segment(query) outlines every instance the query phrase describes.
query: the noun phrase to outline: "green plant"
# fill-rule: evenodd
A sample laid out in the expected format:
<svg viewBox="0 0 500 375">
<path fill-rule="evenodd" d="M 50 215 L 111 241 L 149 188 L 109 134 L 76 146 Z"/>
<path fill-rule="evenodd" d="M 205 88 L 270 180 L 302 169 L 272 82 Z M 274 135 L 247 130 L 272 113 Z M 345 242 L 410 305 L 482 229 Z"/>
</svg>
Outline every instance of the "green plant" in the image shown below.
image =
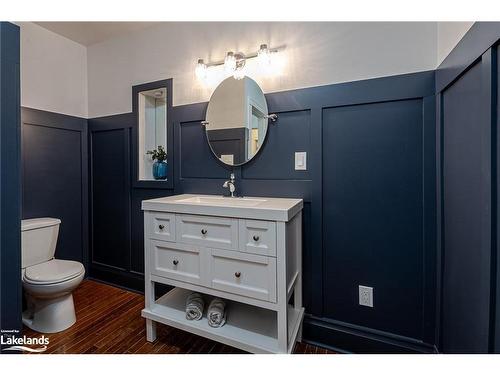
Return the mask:
<svg viewBox="0 0 500 375">
<path fill-rule="evenodd" d="M 152 159 L 158 161 L 158 162 L 162 162 L 166 160 L 167 159 L 167 155 L 163 146 L 159 145 L 157 148 L 157 149 L 147 151 L 146 154 L 151 155 Z"/>
</svg>

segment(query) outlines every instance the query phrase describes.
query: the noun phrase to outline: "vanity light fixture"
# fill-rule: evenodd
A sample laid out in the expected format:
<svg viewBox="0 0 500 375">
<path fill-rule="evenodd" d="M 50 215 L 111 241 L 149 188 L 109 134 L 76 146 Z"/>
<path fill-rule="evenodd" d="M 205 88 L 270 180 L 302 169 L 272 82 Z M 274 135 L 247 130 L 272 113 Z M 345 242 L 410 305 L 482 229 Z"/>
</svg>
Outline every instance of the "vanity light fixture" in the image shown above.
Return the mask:
<svg viewBox="0 0 500 375">
<path fill-rule="evenodd" d="M 272 63 L 272 55 L 282 49 L 284 49 L 284 46 L 272 49 L 269 48 L 267 44 L 261 44 L 257 52 L 246 55 L 240 53 L 236 53 L 232 51 L 228 51 L 223 61 L 209 63 L 205 63 L 203 59 L 199 59 L 195 69 L 195 73 L 198 79 L 203 80 L 206 78 L 209 67 L 224 65 L 224 69 L 227 74 L 232 74 L 235 79 L 242 79 L 245 75 L 245 68 L 246 60 L 257 58 L 260 68 L 267 69 Z"/>
</svg>

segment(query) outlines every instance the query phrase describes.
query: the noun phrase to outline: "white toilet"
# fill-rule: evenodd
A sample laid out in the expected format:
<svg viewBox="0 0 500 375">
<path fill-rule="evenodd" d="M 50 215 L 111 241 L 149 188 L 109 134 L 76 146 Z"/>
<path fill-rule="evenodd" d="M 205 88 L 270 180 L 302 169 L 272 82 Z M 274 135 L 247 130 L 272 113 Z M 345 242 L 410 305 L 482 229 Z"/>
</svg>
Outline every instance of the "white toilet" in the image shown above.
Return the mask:
<svg viewBox="0 0 500 375">
<path fill-rule="evenodd" d="M 85 272 L 84 266 L 78 262 L 66 260 L 58 260 L 54 258 L 60 223 L 60 219 L 50 218 L 37 218 L 33 219 L 22 220 L 21 227 L 22 234 L 21 238 L 22 246 L 22 280 L 27 302 L 27 308 L 23 313 L 23 323 L 27 326 L 36 331 L 44 333 L 53 333 L 62 331 L 73 325 L 76 321 L 72 292 L 83 280 Z"/>
</svg>

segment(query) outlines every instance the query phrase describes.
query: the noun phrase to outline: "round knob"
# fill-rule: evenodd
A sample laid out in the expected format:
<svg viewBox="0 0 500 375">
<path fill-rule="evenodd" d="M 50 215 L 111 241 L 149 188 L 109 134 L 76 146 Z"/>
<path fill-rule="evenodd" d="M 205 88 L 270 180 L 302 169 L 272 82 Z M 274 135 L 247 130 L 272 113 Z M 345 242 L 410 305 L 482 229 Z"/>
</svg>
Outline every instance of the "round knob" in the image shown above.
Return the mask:
<svg viewBox="0 0 500 375">
<path fill-rule="evenodd" d="M 178 265 L 179 261 L 175 259 L 174 261 L 173 259 L 173 264 L 176 265 Z"/>
<path fill-rule="evenodd" d="M 205 235 L 207 234 L 207 230 L 206 229 L 202 229 L 201 232 L 204 236 Z"/>
<path fill-rule="evenodd" d="M 160 230 L 163 230 L 164 229 L 164 225 L 160 224 L 159 227 Z"/>
<path fill-rule="evenodd" d="M 259 236 L 255 235 L 253 236 L 253 240 L 257 242 L 258 240 L 259 242 Z"/>
<path fill-rule="evenodd" d="M 240 272 L 235 272 L 235 277 L 238 278 L 242 275 L 241 274 Z"/>
</svg>

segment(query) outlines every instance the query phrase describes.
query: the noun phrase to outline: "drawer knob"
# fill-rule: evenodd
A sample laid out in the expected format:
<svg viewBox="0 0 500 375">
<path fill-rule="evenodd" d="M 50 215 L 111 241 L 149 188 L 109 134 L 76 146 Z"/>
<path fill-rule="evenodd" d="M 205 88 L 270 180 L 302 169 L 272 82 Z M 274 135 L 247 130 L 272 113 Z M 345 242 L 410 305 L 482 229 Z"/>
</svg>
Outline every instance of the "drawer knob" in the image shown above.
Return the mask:
<svg viewBox="0 0 500 375">
<path fill-rule="evenodd" d="M 164 229 L 164 225 L 161 224 L 158 226 L 160 230 L 163 230 Z"/>
<path fill-rule="evenodd" d="M 201 233 L 204 235 L 208 234 L 207 233 L 207 230 L 205 229 L 201 229 Z"/>
<path fill-rule="evenodd" d="M 255 242 L 259 241 L 259 236 L 255 235 L 254 234 L 253 239 Z"/>
<path fill-rule="evenodd" d="M 179 261 L 176 259 L 174 259 L 173 262 L 174 265 L 178 265 Z"/>
<path fill-rule="evenodd" d="M 235 272 L 235 277 L 238 278 L 242 275 L 241 274 L 240 272 Z"/>
</svg>

